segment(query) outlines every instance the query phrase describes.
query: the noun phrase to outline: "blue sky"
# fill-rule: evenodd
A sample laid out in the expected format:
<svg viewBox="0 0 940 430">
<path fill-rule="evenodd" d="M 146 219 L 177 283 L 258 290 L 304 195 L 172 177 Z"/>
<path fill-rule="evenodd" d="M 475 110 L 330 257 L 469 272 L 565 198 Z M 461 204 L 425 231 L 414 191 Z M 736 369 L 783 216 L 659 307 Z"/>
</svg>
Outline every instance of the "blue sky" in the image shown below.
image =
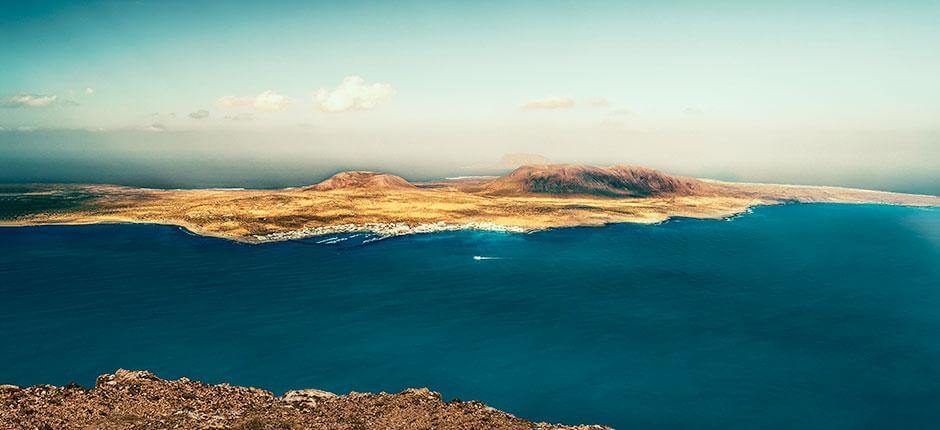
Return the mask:
<svg viewBox="0 0 940 430">
<path fill-rule="evenodd" d="M 670 2 L 558 1 L 504 2 L 119 2 L 39 2 L 3 3 L 0 15 L 0 125 L 5 131 L 72 130 L 217 133 L 231 131 L 282 133 L 311 130 L 329 134 L 384 132 L 383 150 L 420 141 L 437 142 L 443 152 L 457 153 L 468 144 L 446 142 L 455 130 L 476 130 L 500 137 L 481 144 L 493 153 L 522 149 L 538 152 L 546 136 L 577 136 L 556 145 L 581 141 L 606 142 L 591 150 L 621 162 L 631 151 L 611 133 L 655 133 L 660 146 L 691 133 L 704 142 L 718 141 L 780 149 L 780 139 L 760 140 L 762 130 L 785 134 L 805 130 L 862 133 L 873 130 L 883 135 L 925 133 L 906 157 L 925 169 L 923 157 L 937 155 L 931 144 L 940 114 L 940 2 Z M 578 154 L 548 145 L 559 157 Z M 391 138 L 406 129 L 409 137 Z"/>
</svg>

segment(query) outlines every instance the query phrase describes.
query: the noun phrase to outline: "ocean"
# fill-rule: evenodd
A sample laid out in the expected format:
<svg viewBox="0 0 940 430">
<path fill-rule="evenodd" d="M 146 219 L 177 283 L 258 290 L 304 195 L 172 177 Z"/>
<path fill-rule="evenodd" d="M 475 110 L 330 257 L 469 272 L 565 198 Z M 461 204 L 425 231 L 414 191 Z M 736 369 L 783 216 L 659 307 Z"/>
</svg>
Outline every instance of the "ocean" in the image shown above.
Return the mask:
<svg viewBox="0 0 940 430">
<path fill-rule="evenodd" d="M 367 236 L 340 236 L 258 245 L 194 236 L 174 226 L 142 225 L 56 226 L 0 229 L 0 383 L 93 385 L 95 376 L 122 368 L 151 370 L 159 376 L 254 386 L 280 393 L 288 389 L 317 388 L 336 392 L 389 391 L 426 386 L 448 398 L 477 399 L 497 408 L 536 421 L 607 424 L 622 429 L 799 429 L 930 428 L 940 420 L 940 209 L 869 205 L 796 204 L 762 208 L 728 221 L 678 219 L 655 225 L 620 224 L 597 228 L 569 228 L 526 234 L 463 231 L 393 238 L 365 243 Z"/>
</svg>

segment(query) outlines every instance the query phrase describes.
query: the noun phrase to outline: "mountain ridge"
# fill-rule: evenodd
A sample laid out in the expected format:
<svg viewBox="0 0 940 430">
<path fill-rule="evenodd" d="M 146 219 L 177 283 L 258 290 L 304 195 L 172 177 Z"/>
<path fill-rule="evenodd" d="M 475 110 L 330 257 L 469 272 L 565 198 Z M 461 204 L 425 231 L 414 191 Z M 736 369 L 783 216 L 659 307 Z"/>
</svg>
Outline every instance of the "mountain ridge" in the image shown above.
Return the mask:
<svg viewBox="0 0 940 430">
<path fill-rule="evenodd" d="M 494 180 L 484 187 L 485 192 L 499 195 L 532 194 L 575 195 L 587 195 L 609 197 L 644 197 L 664 195 L 695 195 L 710 187 L 706 183 L 697 179 L 671 175 L 646 167 L 631 165 L 617 165 L 609 167 L 602 167 L 578 164 L 524 165 Z"/>
</svg>

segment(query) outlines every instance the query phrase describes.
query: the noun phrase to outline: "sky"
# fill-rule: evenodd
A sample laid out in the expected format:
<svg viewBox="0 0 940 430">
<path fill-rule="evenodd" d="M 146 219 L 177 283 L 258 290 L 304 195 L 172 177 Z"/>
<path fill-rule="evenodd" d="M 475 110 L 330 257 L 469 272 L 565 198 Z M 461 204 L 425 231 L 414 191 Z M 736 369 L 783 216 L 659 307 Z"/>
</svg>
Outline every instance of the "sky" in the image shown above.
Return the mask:
<svg viewBox="0 0 940 430">
<path fill-rule="evenodd" d="M 415 178 L 469 172 L 510 152 L 538 153 L 560 162 L 644 164 L 680 173 L 729 179 L 822 183 L 935 193 L 940 191 L 940 2 L 736 2 L 515 1 L 175 2 L 35 2 L 0 4 L 0 152 L 0 181 L 111 181 L 172 186 L 240 184 L 274 186 L 310 181 L 339 168 L 381 168 Z"/>
</svg>

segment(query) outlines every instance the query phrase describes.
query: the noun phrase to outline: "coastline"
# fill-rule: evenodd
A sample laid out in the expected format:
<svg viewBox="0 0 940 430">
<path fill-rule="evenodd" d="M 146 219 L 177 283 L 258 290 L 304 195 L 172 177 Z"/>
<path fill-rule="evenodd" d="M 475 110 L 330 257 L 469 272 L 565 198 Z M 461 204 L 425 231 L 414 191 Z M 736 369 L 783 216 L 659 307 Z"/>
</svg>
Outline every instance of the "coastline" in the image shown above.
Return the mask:
<svg viewBox="0 0 940 430">
<path fill-rule="evenodd" d="M 600 227 L 619 224 L 630 224 L 653 225 L 665 223 L 675 219 L 719 220 L 729 221 L 751 214 L 755 208 L 785 205 L 802 204 L 879 205 L 931 209 L 940 208 L 940 205 L 913 205 L 880 201 L 858 202 L 796 201 L 769 201 L 755 204 L 722 214 L 694 215 L 672 215 L 657 219 L 642 218 L 595 223 L 570 224 L 539 227 L 531 227 L 499 224 L 491 222 L 465 222 L 461 223 L 441 221 L 430 223 L 412 224 L 396 222 L 386 223 L 339 224 L 282 231 L 247 237 L 236 237 L 204 230 L 195 225 L 185 225 L 181 223 L 126 220 L 84 220 L 65 222 L 40 222 L 13 220 L 0 220 L 0 228 L 55 226 L 112 225 L 136 224 L 175 227 L 192 236 L 221 239 L 251 245 L 256 245 L 309 239 L 339 234 L 353 234 L 357 233 L 370 234 L 376 236 L 363 241 L 364 244 L 395 237 L 456 231 L 482 231 L 518 234 L 526 234 L 556 229 L 586 227 Z M 323 244 L 333 244 L 328 241 Z"/>
<path fill-rule="evenodd" d="M 700 216 L 677 215 L 660 218 L 641 218 L 600 223 L 579 223 L 538 227 L 499 224 L 491 222 L 466 222 L 460 223 L 441 221 L 430 223 L 413 224 L 401 223 L 378 223 L 344 224 L 305 228 L 245 237 L 237 237 L 205 231 L 197 226 L 179 223 L 126 220 L 87 220 L 56 222 L 36 222 L 29 220 L 0 220 L 0 228 L 9 228 L 55 226 L 118 225 L 153 225 L 175 227 L 192 236 L 222 239 L 245 244 L 255 245 L 307 239 L 339 234 L 365 233 L 377 236 L 363 243 L 368 243 L 394 237 L 456 231 L 481 231 L 523 234 L 556 229 L 586 227 L 601 227 L 617 224 L 632 224 L 651 225 L 666 222 L 675 218 L 684 218 L 710 220 L 730 219 L 744 215 L 757 206 L 772 206 L 782 203 L 769 203 L 750 206 L 727 214 Z"/>
<path fill-rule="evenodd" d="M 940 206 L 940 197 L 836 187 L 737 183 L 659 175 L 660 180 L 688 184 L 689 190 L 631 197 L 602 195 L 488 191 L 477 182 L 453 181 L 412 184 L 399 177 L 367 172 L 340 173 L 316 186 L 272 190 L 250 189 L 187 189 L 161 190 L 104 185 L 37 184 L 11 193 L 0 226 L 67 225 L 134 223 L 178 226 L 193 234 L 255 244 L 304 239 L 333 234 L 368 233 L 377 236 L 369 241 L 406 235 L 465 230 L 523 233 L 558 228 L 626 223 L 653 224 L 676 218 L 720 219 L 738 216 L 756 206 L 794 203 L 888 204 L 910 206 Z M 485 182 L 491 184 L 513 178 L 511 174 Z M 573 179 L 572 186 L 583 183 Z"/>
<path fill-rule="evenodd" d="M 271 233 L 266 235 L 254 235 L 255 243 L 262 243 L 298 240 L 334 234 L 355 233 L 370 233 L 378 236 L 371 241 L 393 237 L 416 234 L 425 234 L 450 231 L 469 230 L 516 233 L 526 233 L 539 230 L 537 229 L 527 229 L 522 227 L 501 225 L 487 222 L 451 223 L 442 221 L 434 223 L 411 225 L 403 223 L 379 223 L 357 224 L 345 224 L 330 226 L 307 228 L 292 231 Z"/>
</svg>

